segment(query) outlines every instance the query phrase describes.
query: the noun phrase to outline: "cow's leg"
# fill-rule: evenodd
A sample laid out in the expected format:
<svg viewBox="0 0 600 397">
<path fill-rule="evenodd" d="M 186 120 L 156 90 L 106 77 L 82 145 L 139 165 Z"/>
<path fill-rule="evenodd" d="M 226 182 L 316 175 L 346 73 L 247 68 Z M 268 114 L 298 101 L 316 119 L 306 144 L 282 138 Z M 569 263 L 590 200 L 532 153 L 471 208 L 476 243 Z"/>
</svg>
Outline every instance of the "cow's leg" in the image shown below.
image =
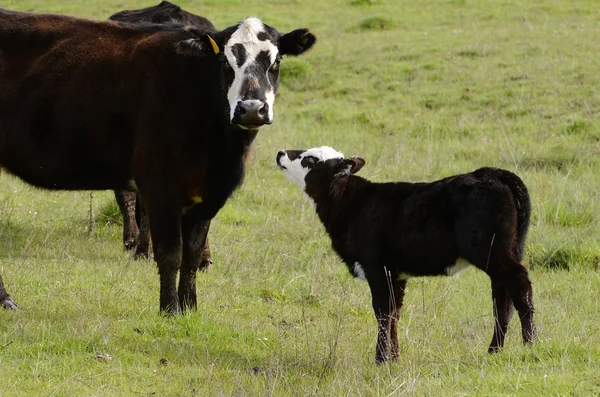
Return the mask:
<svg viewBox="0 0 600 397">
<path fill-rule="evenodd" d="M 393 300 L 391 299 L 392 293 L 392 289 L 389 283 L 389 277 L 383 268 L 379 268 L 376 274 L 367 274 L 367 280 L 370 287 L 372 298 L 372 304 L 378 324 L 378 334 L 375 361 L 380 364 L 390 359 L 390 337 Z"/>
<path fill-rule="evenodd" d="M 195 309 L 197 306 L 196 281 L 196 273 L 204 264 L 204 254 L 206 247 L 206 242 L 210 221 L 199 219 L 190 211 L 183 216 L 182 225 L 182 229 L 183 251 L 178 293 L 181 306 L 183 310 L 190 309 Z"/>
<path fill-rule="evenodd" d="M 514 260 L 509 260 L 506 272 L 505 278 L 508 291 L 511 296 L 514 305 L 520 317 L 522 329 L 522 335 L 524 343 L 529 343 L 537 340 L 537 331 L 534 322 L 534 314 L 533 293 L 532 284 L 529 278 L 527 269 L 521 264 Z"/>
<path fill-rule="evenodd" d="M 153 258 L 153 252 L 149 220 L 144 205 L 142 205 L 142 199 L 139 194 L 137 194 L 136 207 L 136 220 L 139 226 L 139 232 L 137 245 L 135 254 L 133 258 L 140 259 L 138 258 L 149 259 Z"/>
<path fill-rule="evenodd" d="M 123 242 L 126 249 L 131 250 L 136 247 L 139 232 L 136 220 L 136 194 L 137 193 L 125 190 L 114 190 L 116 200 L 123 218 Z"/>
<path fill-rule="evenodd" d="M 505 335 L 510 321 L 514 312 L 514 306 L 510 294 L 504 281 L 497 278 L 492 278 L 491 282 L 492 286 L 493 309 L 494 317 L 494 333 L 493 338 L 488 350 L 489 353 L 494 353 L 501 349 L 504 345 Z"/>
<path fill-rule="evenodd" d="M 12 299 L 8 294 L 5 289 L 3 281 L 1 275 L 0 278 L 0 306 L 1 306 L 6 309 L 12 310 L 16 310 L 18 308 L 14 301 Z"/>
<path fill-rule="evenodd" d="M 179 301 L 177 293 L 177 274 L 181 264 L 182 255 L 181 218 L 182 209 L 181 200 L 176 194 L 168 194 L 177 191 L 176 187 L 161 185 L 161 192 L 142 194 L 143 204 L 147 211 L 154 250 L 154 257 L 157 263 L 160 279 L 160 310 L 168 314 L 180 311 Z"/>
<path fill-rule="evenodd" d="M 402 308 L 406 285 L 406 280 L 400 280 L 396 279 L 394 280 L 390 280 L 393 287 L 394 294 L 393 299 L 394 304 L 392 308 L 391 324 L 390 328 L 391 348 L 391 353 L 390 355 L 392 360 L 397 360 L 399 356 L 399 349 L 398 340 L 397 325 L 399 320 L 401 308 Z"/>
<path fill-rule="evenodd" d="M 207 234 L 203 250 L 201 256 L 201 258 L 199 270 L 202 271 L 207 271 L 209 266 L 213 263 L 212 260 L 211 253 L 209 245 L 209 239 Z"/>
</svg>

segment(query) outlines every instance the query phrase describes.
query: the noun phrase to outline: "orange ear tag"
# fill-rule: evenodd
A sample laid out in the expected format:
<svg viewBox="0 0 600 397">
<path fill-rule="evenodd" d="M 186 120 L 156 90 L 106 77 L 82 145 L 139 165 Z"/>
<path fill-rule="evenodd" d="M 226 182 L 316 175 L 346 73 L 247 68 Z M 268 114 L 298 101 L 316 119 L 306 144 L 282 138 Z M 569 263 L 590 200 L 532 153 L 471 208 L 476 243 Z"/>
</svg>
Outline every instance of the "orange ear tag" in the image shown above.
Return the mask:
<svg viewBox="0 0 600 397">
<path fill-rule="evenodd" d="M 209 36 L 211 35 L 207 35 L 208 38 L 213 49 L 215 54 L 219 54 L 220 52 L 220 50 L 216 42 Z"/>
</svg>

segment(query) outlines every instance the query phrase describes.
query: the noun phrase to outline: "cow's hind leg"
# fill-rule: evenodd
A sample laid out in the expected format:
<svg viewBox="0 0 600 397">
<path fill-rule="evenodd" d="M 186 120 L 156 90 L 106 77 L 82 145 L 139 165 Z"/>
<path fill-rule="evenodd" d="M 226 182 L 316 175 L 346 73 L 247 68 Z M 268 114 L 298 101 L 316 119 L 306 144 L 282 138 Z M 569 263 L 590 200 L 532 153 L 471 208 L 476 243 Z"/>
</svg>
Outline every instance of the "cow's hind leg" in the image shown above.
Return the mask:
<svg viewBox="0 0 600 397">
<path fill-rule="evenodd" d="M 12 310 L 16 310 L 18 308 L 17 306 L 8 293 L 6 292 L 3 281 L 1 275 L 0 277 L 0 306 L 1 306 L 6 309 Z"/>
<path fill-rule="evenodd" d="M 153 250 L 150 230 L 150 226 L 147 213 L 144 205 L 142 205 L 142 199 L 138 193 L 137 197 L 136 208 L 136 220 L 139 226 L 139 232 L 136 250 L 134 256 L 137 259 L 151 259 L 153 256 Z"/>
<path fill-rule="evenodd" d="M 178 292 L 180 304 L 183 310 L 192 309 L 197 308 L 196 275 L 198 270 L 206 267 L 204 254 L 206 247 L 206 240 L 210 224 L 210 220 L 202 220 L 195 217 L 192 210 L 183 216 L 182 227 L 183 251 Z"/>
<path fill-rule="evenodd" d="M 496 278 L 492 278 L 492 296 L 493 300 L 494 326 L 494 333 L 492 341 L 488 350 L 489 353 L 494 353 L 501 349 L 504 345 L 505 335 L 510 321 L 514 312 L 514 306 L 510 294 L 504 281 Z"/>
<path fill-rule="evenodd" d="M 114 190 L 116 200 L 123 218 L 123 243 L 126 249 L 129 250 L 136 248 L 139 231 L 137 222 L 136 221 L 136 194 L 137 193 L 125 190 Z"/>
</svg>

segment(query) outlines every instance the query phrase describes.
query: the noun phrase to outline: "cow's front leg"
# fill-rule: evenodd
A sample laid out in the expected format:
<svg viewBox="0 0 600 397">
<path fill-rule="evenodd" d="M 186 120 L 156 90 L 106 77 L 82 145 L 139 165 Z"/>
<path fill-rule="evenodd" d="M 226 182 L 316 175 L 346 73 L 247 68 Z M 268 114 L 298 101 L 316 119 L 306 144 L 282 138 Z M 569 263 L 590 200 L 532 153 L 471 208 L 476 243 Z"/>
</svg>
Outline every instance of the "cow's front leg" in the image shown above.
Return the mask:
<svg viewBox="0 0 600 397">
<path fill-rule="evenodd" d="M 210 224 L 210 220 L 203 220 L 191 210 L 183 215 L 182 226 L 183 251 L 178 294 L 180 303 L 183 310 L 192 309 L 197 308 L 196 277 L 197 271 L 207 266 L 205 255 L 207 236 Z"/>
<path fill-rule="evenodd" d="M 208 235 L 207 235 L 201 257 L 199 270 L 204 272 L 207 271 L 209 266 L 213 263 L 210 249 Z"/>
<path fill-rule="evenodd" d="M 17 306 L 8 293 L 6 292 L 3 281 L 1 275 L 0 277 L 0 306 L 1 306 L 6 309 L 11 310 L 15 310 L 18 308 Z"/>
<path fill-rule="evenodd" d="M 169 195 L 165 193 L 178 190 L 173 187 L 167 186 L 160 186 L 163 188 L 160 192 L 146 193 L 141 196 L 147 212 L 154 249 L 154 257 L 157 263 L 160 279 L 160 311 L 169 314 L 180 311 L 176 280 L 182 257 L 181 216 L 181 200 L 176 195 Z"/>
</svg>

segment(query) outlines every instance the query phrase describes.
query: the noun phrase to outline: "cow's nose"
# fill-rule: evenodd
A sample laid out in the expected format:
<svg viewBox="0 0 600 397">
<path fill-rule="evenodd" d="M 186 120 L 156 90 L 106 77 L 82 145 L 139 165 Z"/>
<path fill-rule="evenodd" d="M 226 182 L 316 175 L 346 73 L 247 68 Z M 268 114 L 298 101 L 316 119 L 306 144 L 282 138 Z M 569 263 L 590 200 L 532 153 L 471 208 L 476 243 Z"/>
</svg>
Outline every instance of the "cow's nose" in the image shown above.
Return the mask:
<svg viewBox="0 0 600 397">
<path fill-rule="evenodd" d="M 269 105 L 264 101 L 252 99 L 250 100 L 239 101 L 236 108 L 232 122 L 232 123 L 248 127 L 258 127 L 267 124 L 271 124 L 272 120 L 269 119 Z"/>
</svg>

